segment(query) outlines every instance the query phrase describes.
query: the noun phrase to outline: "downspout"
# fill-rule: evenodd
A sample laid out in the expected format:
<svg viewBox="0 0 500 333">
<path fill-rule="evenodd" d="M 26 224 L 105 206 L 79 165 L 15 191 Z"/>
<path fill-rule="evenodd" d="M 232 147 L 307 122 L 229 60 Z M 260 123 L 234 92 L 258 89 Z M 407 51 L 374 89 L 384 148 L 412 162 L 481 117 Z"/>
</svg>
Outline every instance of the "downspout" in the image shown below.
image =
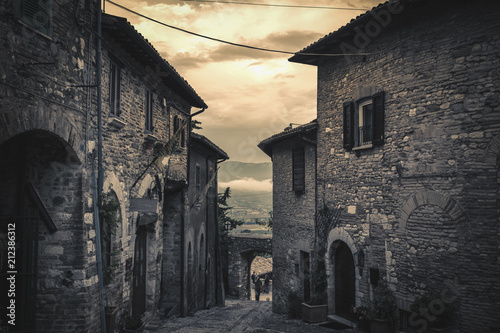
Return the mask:
<svg viewBox="0 0 500 333">
<path fill-rule="evenodd" d="M 186 283 L 187 276 L 185 271 L 186 267 L 185 263 L 186 259 L 186 251 L 185 247 L 186 239 L 186 234 L 185 236 L 186 229 L 185 222 L 186 224 L 187 217 L 190 213 L 189 209 L 185 211 L 185 196 L 182 196 L 182 202 L 181 223 L 181 290 L 181 317 L 187 317 L 188 308 L 189 304 L 186 298 L 186 287 L 190 287 Z M 206 108 L 205 107 L 198 111 L 193 114 L 189 115 L 187 121 L 189 122 L 187 125 L 187 140 L 186 144 L 187 152 L 187 171 L 186 176 L 188 185 L 186 193 L 187 197 L 187 201 L 188 207 L 190 204 L 189 200 L 190 170 L 190 153 L 191 131 L 191 119 L 195 116 L 204 112 Z"/>
<path fill-rule="evenodd" d="M 97 97 L 98 127 L 98 142 L 97 146 L 98 152 L 98 163 L 97 184 L 94 183 L 94 213 L 96 242 L 96 256 L 98 275 L 98 282 L 100 305 L 100 313 L 101 333 L 106 333 L 105 303 L 104 296 L 103 274 L 102 265 L 101 234 L 100 236 L 100 216 L 98 203 L 103 189 L 104 176 L 102 150 L 102 87 L 101 83 L 102 59 L 102 48 L 101 44 L 102 28 L 102 5 L 101 0 L 98 0 L 99 6 L 97 16 L 97 40 L 96 59 L 97 67 L 96 71 Z"/>
</svg>

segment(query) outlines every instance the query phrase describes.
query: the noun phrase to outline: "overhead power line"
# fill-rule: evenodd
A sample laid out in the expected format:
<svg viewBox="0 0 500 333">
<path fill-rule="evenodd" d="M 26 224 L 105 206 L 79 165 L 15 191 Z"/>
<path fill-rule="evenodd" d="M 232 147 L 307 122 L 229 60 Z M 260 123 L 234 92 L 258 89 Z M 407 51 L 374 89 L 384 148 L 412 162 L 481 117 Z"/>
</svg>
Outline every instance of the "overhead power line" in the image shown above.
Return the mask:
<svg viewBox="0 0 500 333">
<path fill-rule="evenodd" d="M 217 3 L 231 4 L 246 5 L 259 6 L 274 7 L 297 8 L 318 9 L 341 10 L 350 10 L 363 11 L 370 10 L 367 8 L 363 8 L 341 7 L 319 6 L 312 6 L 296 5 L 274 4 L 257 3 L 239 2 L 226 1 L 208 0 L 182 0 L 185 2 L 194 2 Z"/>
<path fill-rule="evenodd" d="M 263 48 L 241 44 L 223 40 L 189 31 L 184 29 L 173 26 L 157 20 L 135 11 L 128 8 L 122 5 L 116 3 L 110 0 L 106 0 L 106 2 L 110 3 L 124 10 L 146 19 L 169 28 L 177 30 L 189 34 L 214 41 L 234 46 L 257 50 L 262 51 L 285 54 L 295 55 L 316 56 L 362 56 L 372 54 L 370 53 L 342 53 L 334 54 L 312 53 L 293 52 Z"/>
</svg>

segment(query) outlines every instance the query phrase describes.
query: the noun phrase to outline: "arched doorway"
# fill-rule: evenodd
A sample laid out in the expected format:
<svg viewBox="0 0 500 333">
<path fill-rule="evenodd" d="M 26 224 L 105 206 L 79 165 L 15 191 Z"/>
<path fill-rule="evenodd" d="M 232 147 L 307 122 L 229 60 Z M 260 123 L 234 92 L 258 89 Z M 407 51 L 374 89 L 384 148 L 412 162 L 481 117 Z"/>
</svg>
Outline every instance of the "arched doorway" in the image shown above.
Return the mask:
<svg viewBox="0 0 500 333">
<path fill-rule="evenodd" d="M 355 268 L 353 255 L 348 245 L 342 241 L 338 241 L 332 244 L 333 249 L 334 275 L 335 305 L 335 314 L 346 318 L 350 317 L 351 308 L 355 305 Z"/>
<path fill-rule="evenodd" d="M 82 232 L 83 224 L 81 220 L 81 164 L 74 151 L 63 139 L 48 131 L 36 130 L 26 132 L 9 139 L 0 146 L 0 225 L 0 289 L 8 291 L 6 284 L 8 275 L 15 274 L 15 294 L 16 324 L 12 331 L 41 331 L 48 330 L 49 325 L 37 323 L 37 312 L 56 313 L 55 308 L 64 308 L 71 297 L 75 299 L 76 290 L 71 279 L 73 275 L 71 267 L 81 264 L 72 254 L 83 253 L 83 242 L 75 241 Z M 61 295 L 54 304 L 42 301 L 46 296 L 58 294 L 61 286 L 70 291 Z M 0 306 L 7 306 L 8 297 L 1 297 Z M 56 281 L 53 276 L 63 276 L 62 281 Z M 7 239 L 16 245 L 9 245 Z"/>
</svg>

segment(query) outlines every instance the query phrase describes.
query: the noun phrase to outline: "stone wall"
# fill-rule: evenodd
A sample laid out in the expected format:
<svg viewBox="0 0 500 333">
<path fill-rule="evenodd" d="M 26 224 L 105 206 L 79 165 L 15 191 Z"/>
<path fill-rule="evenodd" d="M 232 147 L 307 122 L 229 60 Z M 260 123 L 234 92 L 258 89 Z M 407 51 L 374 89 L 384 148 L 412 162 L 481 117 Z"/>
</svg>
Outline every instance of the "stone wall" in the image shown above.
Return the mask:
<svg viewBox="0 0 500 333">
<path fill-rule="evenodd" d="M 296 137 L 274 144 L 272 152 L 273 168 L 273 292 L 273 311 L 279 313 L 288 313 L 288 297 L 290 292 L 296 292 L 300 298 L 304 300 L 304 263 L 301 259 L 301 253 L 310 255 L 308 262 L 312 262 L 314 245 L 314 232 L 316 209 L 315 205 L 316 199 L 316 156 L 315 147 L 311 145 L 305 145 L 305 191 L 299 194 L 293 190 L 292 157 L 292 151 L 297 145 Z"/>
<path fill-rule="evenodd" d="M 457 325 L 463 332 L 487 331 L 489 327 L 500 327 L 496 314 L 500 311 L 494 299 L 499 296 L 498 241 L 498 202 L 499 198 L 498 167 L 498 138 L 500 134 L 499 107 L 499 62 L 500 40 L 494 32 L 499 18 L 498 5 L 484 2 L 480 4 L 462 4 L 444 9 L 438 6 L 426 9 L 424 17 L 415 7 L 403 8 L 401 14 L 393 16 L 389 26 L 382 33 L 371 40 L 363 52 L 371 53 L 365 57 L 338 58 L 321 62 L 318 68 L 318 198 L 324 198 L 330 208 L 341 207 L 343 212 L 333 233 L 338 234 L 346 233 L 356 248 L 364 249 L 366 256 L 365 267 L 380 269 L 398 299 L 399 309 L 407 311 L 415 297 L 427 292 L 441 292 L 449 284 L 456 284 Z M 343 147 L 343 102 L 357 100 L 379 91 L 385 91 L 385 144 L 364 150 L 346 151 Z M 366 268 L 361 275 L 357 270 L 356 305 L 367 305 L 373 289 Z M 338 240 L 332 237 L 328 242 L 328 247 Z M 318 199 L 318 210 L 324 204 Z"/>
</svg>

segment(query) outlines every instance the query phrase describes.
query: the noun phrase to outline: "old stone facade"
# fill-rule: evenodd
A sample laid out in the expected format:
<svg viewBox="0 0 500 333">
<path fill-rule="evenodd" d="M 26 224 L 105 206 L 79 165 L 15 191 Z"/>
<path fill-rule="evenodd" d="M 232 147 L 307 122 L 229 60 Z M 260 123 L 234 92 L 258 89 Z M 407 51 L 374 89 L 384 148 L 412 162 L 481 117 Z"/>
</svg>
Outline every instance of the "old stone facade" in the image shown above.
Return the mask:
<svg viewBox="0 0 500 333">
<path fill-rule="evenodd" d="M 314 121 L 306 125 L 288 129 L 261 142 L 258 146 L 272 158 L 273 166 L 273 241 L 272 253 L 273 257 L 273 311 L 281 313 L 287 313 L 289 292 L 295 291 L 301 299 L 310 300 L 310 289 L 311 257 L 314 247 L 316 204 L 316 133 L 317 123 Z"/>
<path fill-rule="evenodd" d="M 498 161 L 500 150 L 500 86 L 499 63 L 500 40 L 497 34 L 500 9 L 497 2 L 401 1 L 384 3 L 301 51 L 305 53 L 345 54 L 362 53 L 338 57 L 302 55 L 298 53 L 290 61 L 318 66 L 316 228 L 328 228 L 327 233 L 316 237 L 318 250 L 325 253 L 329 313 L 348 317 L 352 306 L 369 305 L 377 279 L 386 279 L 397 300 L 400 330 L 407 330 L 410 323 L 420 329 L 428 323 L 424 320 L 417 322 L 410 311 L 410 305 L 419 296 L 426 294 L 434 295 L 436 304 L 452 303 L 457 310 L 452 325 L 461 332 L 497 332 L 500 328 L 498 299 L 500 295 L 499 244 L 500 194 Z M 282 176 L 274 179 L 275 188 L 286 182 Z M 282 212 L 294 208 L 293 203 L 283 202 Z M 288 243 L 275 233 L 273 244 Z M 275 220 L 279 219 L 276 206 L 280 199 L 275 197 Z M 293 218 L 291 226 L 299 222 Z M 281 274 L 275 266 L 276 276 Z"/>
<path fill-rule="evenodd" d="M 181 244 L 186 238 L 184 234 L 173 235 L 169 228 L 180 229 L 193 215 L 187 210 L 193 199 L 189 194 L 194 175 L 189 170 L 192 108 L 206 109 L 206 104 L 189 85 L 125 19 L 109 15 L 102 15 L 102 85 L 98 87 L 97 19 L 98 1 L 75 1 L 55 0 L 47 7 L 45 1 L 4 1 L 0 6 L 1 25 L 0 72 L 0 175 L 1 290 L 8 290 L 7 272 L 17 271 L 15 283 L 16 325 L 11 330 L 54 332 L 101 332 L 100 299 L 112 313 L 107 323 L 119 331 L 128 315 L 139 314 L 147 321 L 156 313 L 175 285 L 161 284 L 180 276 L 186 289 L 186 259 L 181 256 Z M 101 217 L 101 229 L 96 230 L 98 189 L 102 181 L 102 191 L 114 204 L 111 218 Z M 207 225 L 204 240 L 207 250 L 197 255 L 197 263 L 215 255 L 216 233 Z M 102 95 L 102 164 L 99 157 L 98 101 L 99 91 Z M 204 286 L 213 283 L 217 266 L 204 264 L 210 274 L 204 274 Z M 207 149 L 212 171 L 218 170 L 211 161 L 217 160 L 222 152 Z M 183 293 L 175 302 L 179 313 L 187 296 Z M 96 239 L 101 234 L 102 256 L 98 259 Z M 99 281 L 97 263 L 100 259 L 103 264 L 103 279 Z M 213 208 L 207 204 L 204 212 L 211 216 Z M 2 296 L 2 308 L 12 300 Z M 15 254 L 15 262 L 6 261 L 12 257 L 6 249 Z M 103 297 L 99 291 L 99 282 L 103 282 Z M 1 318 L 1 325 L 6 326 L 8 318 Z M 199 309 L 213 303 L 208 302 L 195 307 Z M 14 248 L 7 242 L 15 237 Z M 101 215 L 107 210 L 101 205 Z M 204 220 L 201 213 L 196 219 Z M 214 300 L 211 293 L 206 299 Z"/>
</svg>

